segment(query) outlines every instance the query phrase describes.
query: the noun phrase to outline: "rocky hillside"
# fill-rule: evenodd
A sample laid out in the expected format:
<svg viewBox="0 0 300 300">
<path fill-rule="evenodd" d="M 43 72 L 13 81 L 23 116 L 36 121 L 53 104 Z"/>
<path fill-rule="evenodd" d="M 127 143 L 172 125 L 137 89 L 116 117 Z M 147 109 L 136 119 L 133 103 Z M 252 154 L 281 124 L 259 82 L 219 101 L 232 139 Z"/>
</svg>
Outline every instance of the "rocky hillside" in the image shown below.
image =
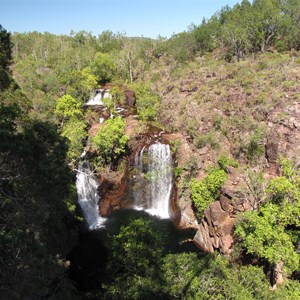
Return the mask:
<svg viewBox="0 0 300 300">
<path fill-rule="evenodd" d="M 261 175 L 266 181 L 282 174 L 279 164 L 279 158 L 284 157 L 299 165 L 300 149 L 300 125 L 299 121 L 300 105 L 299 88 L 300 68 L 300 58 L 298 52 L 282 53 L 270 53 L 254 55 L 243 61 L 231 63 L 216 59 L 212 56 L 200 57 L 195 61 L 185 65 L 177 66 L 161 58 L 157 65 L 152 65 L 152 71 L 145 76 L 153 82 L 153 89 L 161 95 L 162 100 L 159 112 L 159 120 L 167 132 L 173 132 L 171 143 L 176 144 L 178 201 L 181 212 L 180 227 L 192 226 L 199 230 L 194 239 L 203 250 L 211 252 L 218 247 L 225 253 L 230 253 L 233 240 L 231 234 L 236 213 L 250 209 L 257 208 L 258 204 L 263 198 L 256 189 L 253 177 Z M 238 168 L 228 167 L 228 178 L 223 188 L 219 201 L 212 203 L 205 212 L 203 218 L 195 218 L 190 198 L 189 180 L 193 177 L 200 179 L 205 177 L 209 168 L 215 166 L 222 155 L 235 160 L 238 164 Z"/>
</svg>

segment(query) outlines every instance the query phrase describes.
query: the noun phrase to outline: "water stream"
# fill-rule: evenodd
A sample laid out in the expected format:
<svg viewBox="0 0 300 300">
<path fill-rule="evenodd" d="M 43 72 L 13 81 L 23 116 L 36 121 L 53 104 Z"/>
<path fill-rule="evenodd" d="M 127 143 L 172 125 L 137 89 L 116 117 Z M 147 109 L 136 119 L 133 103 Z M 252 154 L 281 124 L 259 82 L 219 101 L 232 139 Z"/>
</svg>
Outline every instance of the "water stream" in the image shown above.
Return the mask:
<svg viewBox="0 0 300 300">
<path fill-rule="evenodd" d="M 136 156 L 135 161 L 135 167 L 137 172 L 134 187 L 134 208 L 140 210 L 144 210 L 150 214 L 163 218 L 170 218 L 170 199 L 173 182 L 173 163 L 172 156 L 169 145 L 157 142 L 151 145 L 146 150 L 145 146 Z"/>
<path fill-rule="evenodd" d="M 94 229 L 103 227 L 106 219 L 101 217 L 99 213 L 98 203 L 99 201 L 99 196 L 97 191 L 98 185 L 97 180 L 95 176 L 91 171 L 87 162 L 83 162 L 79 167 L 79 170 L 77 174 L 76 183 L 78 199 L 78 202 L 82 210 L 85 220 L 89 227 L 89 229 Z"/>
</svg>

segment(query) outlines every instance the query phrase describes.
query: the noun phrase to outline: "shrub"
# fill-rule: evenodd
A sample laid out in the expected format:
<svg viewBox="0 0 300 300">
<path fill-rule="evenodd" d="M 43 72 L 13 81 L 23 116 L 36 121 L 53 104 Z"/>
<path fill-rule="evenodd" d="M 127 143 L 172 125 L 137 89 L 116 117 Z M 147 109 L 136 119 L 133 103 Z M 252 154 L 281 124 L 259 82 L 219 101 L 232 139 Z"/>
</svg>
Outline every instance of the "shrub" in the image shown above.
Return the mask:
<svg viewBox="0 0 300 300">
<path fill-rule="evenodd" d="M 157 119 L 157 115 L 160 103 L 160 97 L 151 91 L 150 86 L 147 84 L 141 83 L 137 83 L 132 86 L 132 88 L 135 92 L 136 96 L 136 105 L 139 117 L 140 120 L 145 121 L 156 121 Z"/>
<path fill-rule="evenodd" d="M 230 158 L 224 154 L 222 154 L 218 160 L 217 162 L 221 169 L 225 171 L 226 171 L 227 167 L 227 166 L 231 166 L 235 168 L 239 167 L 238 166 L 238 164 L 234 159 Z"/>
<path fill-rule="evenodd" d="M 125 125 L 123 119 L 120 117 L 115 117 L 117 118 L 107 120 L 104 126 L 100 128 L 99 132 L 92 138 L 91 142 L 97 149 L 99 153 L 98 155 L 98 159 L 100 163 L 111 163 L 115 159 L 122 153 L 125 152 L 125 148 L 127 144 L 128 138 L 125 134 Z"/>
<path fill-rule="evenodd" d="M 217 170 L 203 179 L 199 181 L 195 179 L 192 179 L 190 184 L 191 192 L 191 197 L 195 206 L 197 210 L 197 215 L 201 218 L 204 211 L 209 205 L 212 202 L 219 197 L 220 191 L 220 187 L 223 185 L 227 178 L 227 176 L 224 170 Z"/>
</svg>

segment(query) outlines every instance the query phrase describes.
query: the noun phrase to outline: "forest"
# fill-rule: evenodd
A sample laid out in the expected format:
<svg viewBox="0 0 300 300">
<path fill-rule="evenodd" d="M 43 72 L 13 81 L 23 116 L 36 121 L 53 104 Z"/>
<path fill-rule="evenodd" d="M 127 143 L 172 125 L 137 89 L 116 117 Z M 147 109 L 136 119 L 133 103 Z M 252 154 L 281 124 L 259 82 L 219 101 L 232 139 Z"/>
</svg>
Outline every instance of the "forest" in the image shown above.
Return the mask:
<svg viewBox="0 0 300 300">
<path fill-rule="evenodd" d="M 124 34 L 105 31 L 96 36 L 86 31 L 72 32 L 68 35 L 55 35 L 48 32 L 9 33 L 3 23 L 0 27 L 0 298 L 5 300 L 64 299 L 300 299 L 300 84 L 300 8 L 298 0 L 244 0 L 232 7 L 226 6 L 198 25 L 193 24 L 185 31 L 167 38 L 128 37 Z M 89 147 L 92 151 L 90 163 L 94 173 L 127 174 L 126 164 L 133 144 L 153 127 L 177 137 L 169 143 L 174 159 L 174 185 L 178 208 L 190 206 L 196 223 L 204 227 L 208 224 L 213 205 L 230 206 L 230 247 L 213 242 L 213 251 L 203 251 L 190 242 L 190 233 L 144 213 L 112 211 L 112 219 L 120 215 L 124 220 L 101 235 L 88 230 L 77 202 L 76 175 L 83 151 Z M 112 96 L 105 104 L 113 114 L 94 135 L 91 130 L 99 118 L 97 111 L 84 106 L 95 88 L 108 88 Z M 127 132 L 129 122 L 116 111 L 116 103 L 124 104 L 124 90 L 131 90 L 135 96 L 136 125 L 130 136 Z M 176 235 L 175 242 L 169 235 Z"/>
</svg>

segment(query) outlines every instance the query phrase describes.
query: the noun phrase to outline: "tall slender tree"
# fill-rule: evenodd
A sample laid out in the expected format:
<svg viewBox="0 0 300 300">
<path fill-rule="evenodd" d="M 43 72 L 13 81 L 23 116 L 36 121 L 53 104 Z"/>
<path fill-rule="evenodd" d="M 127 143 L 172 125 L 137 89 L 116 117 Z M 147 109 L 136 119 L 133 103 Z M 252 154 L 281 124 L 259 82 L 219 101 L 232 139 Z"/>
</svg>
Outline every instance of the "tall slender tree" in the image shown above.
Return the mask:
<svg viewBox="0 0 300 300">
<path fill-rule="evenodd" d="M 0 25 L 0 90 L 4 90 L 9 84 L 9 76 L 10 70 L 9 72 L 9 67 L 12 61 L 12 45 L 10 37 L 10 33 L 8 32 Z"/>
</svg>

